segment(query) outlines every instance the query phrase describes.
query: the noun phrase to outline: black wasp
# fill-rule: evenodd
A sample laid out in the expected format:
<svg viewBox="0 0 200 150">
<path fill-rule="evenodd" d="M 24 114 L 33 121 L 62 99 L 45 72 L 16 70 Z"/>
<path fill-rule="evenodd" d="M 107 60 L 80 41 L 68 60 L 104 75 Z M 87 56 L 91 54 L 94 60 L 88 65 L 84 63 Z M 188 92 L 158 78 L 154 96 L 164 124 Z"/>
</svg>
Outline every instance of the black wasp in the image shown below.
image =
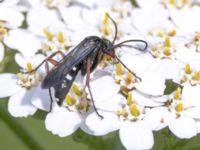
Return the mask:
<svg viewBox="0 0 200 150">
<path fill-rule="evenodd" d="M 81 75 L 86 75 L 86 86 L 88 89 L 94 109 L 96 112 L 98 116 L 102 118 L 102 116 L 100 115 L 95 107 L 94 102 L 90 88 L 90 73 L 97 67 L 98 63 L 102 60 L 103 56 L 104 55 L 108 55 L 115 59 L 120 63 L 129 71 L 135 76 L 137 77 L 131 70 L 127 68 L 125 64 L 115 55 L 115 49 L 119 47 L 126 46 L 125 43 L 132 42 L 140 42 L 145 44 L 145 46 L 143 50 L 146 50 L 147 46 L 148 46 L 146 41 L 142 40 L 127 40 L 117 44 L 114 44 L 117 37 L 117 26 L 114 20 L 107 14 L 106 14 L 110 20 L 111 20 L 114 25 L 115 29 L 115 34 L 114 39 L 112 42 L 107 39 L 98 37 L 96 36 L 89 36 L 84 39 L 73 49 L 69 52 L 66 56 L 59 51 L 55 53 L 48 57 L 42 62 L 33 70 L 31 72 L 35 71 L 44 63 L 46 64 L 46 68 L 48 68 L 47 62 L 48 63 L 49 62 L 55 65 L 54 66 L 51 70 L 47 69 L 47 74 L 44 79 L 42 83 L 42 88 L 45 89 L 49 89 L 49 92 L 51 100 L 50 111 L 52 108 L 52 103 L 53 101 L 50 88 L 54 88 L 55 93 L 55 97 L 58 99 L 57 103 L 60 107 L 61 106 L 63 102 L 65 97 L 69 91 L 79 71 L 81 71 Z M 59 53 L 64 56 L 63 57 L 59 62 L 53 59 L 54 56 Z"/>
</svg>

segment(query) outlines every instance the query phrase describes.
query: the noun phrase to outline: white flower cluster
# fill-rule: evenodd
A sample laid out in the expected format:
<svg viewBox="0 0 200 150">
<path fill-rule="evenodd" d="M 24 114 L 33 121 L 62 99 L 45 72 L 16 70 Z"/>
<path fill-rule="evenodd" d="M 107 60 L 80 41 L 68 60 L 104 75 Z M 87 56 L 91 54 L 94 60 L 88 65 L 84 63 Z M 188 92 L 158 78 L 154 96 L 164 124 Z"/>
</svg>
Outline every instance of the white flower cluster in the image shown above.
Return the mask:
<svg viewBox="0 0 200 150">
<path fill-rule="evenodd" d="M 166 127 L 176 136 L 183 139 L 188 139 L 197 135 L 200 131 L 200 20 L 200 1 L 196 0 L 137 0 L 138 7 L 134 8 L 129 0 L 89 0 L 85 1 L 77 0 L 72 1 L 68 0 L 7 0 L 0 2 L 0 62 L 3 59 L 5 50 L 9 49 L 18 51 L 15 56 L 15 60 L 18 65 L 25 70 L 32 73 L 27 74 L 21 73 L 16 74 L 6 73 L 0 74 L 0 98 L 9 97 L 8 106 L 9 112 L 15 117 L 26 117 L 33 114 L 38 110 L 43 110 L 47 112 L 45 123 L 46 129 L 59 136 L 64 137 L 72 134 L 79 128 L 91 135 L 102 136 L 114 131 L 119 130 L 119 136 L 122 143 L 126 149 L 151 149 L 154 143 L 153 132 L 158 131 Z M 141 51 L 135 48 L 142 49 L 142 45 L 128 46 L 124 46 L 115 50 L 116 54 L 125 65 L 138 76 L 135 76 L 114 59 L 105 55 L 97 67 L 91 74 L 90 84 L 95 106 L 98 112 L 104 119 L 100 118 L 94 109 L 89 92 L 85 87 L 85 78 L 78 74 L 61 107 L 54 102 L 50 112 L 51 101 L 48 89 L 42 89 L 41 84 L 46 74 L 45 67 L 41 66 L 36 72 L 30 72 L 48 56 L 59 50 L 66 54 L 71 50 L 87 36 L 94 35 L 112 40 L 115 34 L 114 26 L 105 13 L 109 13 L 117 23 L 118 29 L 117 41 L 132 39 L 143 39 L 149 43 L 147 51 Z M 164 95 L 164 91 L 166 87 L 165 83 L 168 78 L 179 85 L 175 91 L 168 95 Z M 55 99 L 53 92 L 52 93 L 53 99 Z M 59 55 L 56 59 L 61 59 Z"/>
</svg>

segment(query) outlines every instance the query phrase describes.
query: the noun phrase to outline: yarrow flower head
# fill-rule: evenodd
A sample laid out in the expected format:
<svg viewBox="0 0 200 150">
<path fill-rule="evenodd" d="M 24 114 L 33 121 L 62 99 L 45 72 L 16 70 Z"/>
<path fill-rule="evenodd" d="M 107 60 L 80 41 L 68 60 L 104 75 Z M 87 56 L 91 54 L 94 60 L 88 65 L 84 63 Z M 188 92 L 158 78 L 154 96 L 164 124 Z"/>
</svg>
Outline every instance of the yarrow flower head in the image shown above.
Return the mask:
<svg viewBox="0 0 200 150">
<path fill-rule="evenodd" d="M 16 74 L 2 74 L 0 75 L 1 79 L 1 83 L 3 90 L 0 96 L 3 97 L 8 97 L 9 95 L 8 109 L 11 114 L 16 117 L 24 117 L 29 115 L 33 115 L 36 112 L 37 108 L 33 105 L 34 101 L 37 101 L 43 97 L 47 96 L 47 99 L 48 100 L 48 91 L 46 90 L 42 90 L 40 84 L 43 78 L 38 72 L 33 72 L 29 74 L 20 73 Z M 31 63 L 27 63 L 27 68 L 24 70 L 31 72 L 33 68 Z M 6 87 L 2 85 L 6 84 L 4 83 L 8 83 Z M 47 100 L 47 103 L 43 104 L 49 106 L 49 105 Z M 41 62 L 41 58 L 40 56 L 40 60 Z M 35 59 L 37 58 L 32 58 Z"/>
</svg>

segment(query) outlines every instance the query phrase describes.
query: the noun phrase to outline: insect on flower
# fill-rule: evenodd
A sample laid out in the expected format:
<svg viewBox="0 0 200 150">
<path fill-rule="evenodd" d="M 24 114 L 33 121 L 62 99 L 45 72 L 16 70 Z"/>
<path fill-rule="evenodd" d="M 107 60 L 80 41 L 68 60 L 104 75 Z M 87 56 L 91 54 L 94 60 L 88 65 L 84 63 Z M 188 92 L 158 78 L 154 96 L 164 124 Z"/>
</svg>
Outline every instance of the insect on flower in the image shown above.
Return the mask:
<svg viewBox="0 0 200 150">
<path fill-rule="evenodd" d="M 51 92 L 51 88 L 54 88 L 55 93 L 55 97 L 58 99 L 57 104 L 61 106 L 67 93 L 68 93 L 75 79 L 78 72 L 81 71 L 81 75 L 86 75 L 86 81 L 85 85 L 88 89 L 94 109 L 98 116 L 102 118 L 102 117 L 98 112 L 95 106 L 92 94 L 90 87 L 90 74 L 97 66 L 102 59 L 103 55 L 107 55 L 115 59 L 125 67 L 128 71 L 139 79 L 136 75 L 128 68 L 126 66 L 115 54 L 115 49 L 119 47 L 126 46 L 125 42 L 126 43 L 135 42 L 140 42 L 145 44 L 143 51 L 148 47 L 147 42 L 143 40 L 135 40 L 133 39 L 124 41 L 118 44 L 114 44 L 117 37 L 117 26 L 114 20 L 106 13 L 108 17 L 114 25 L 115 29 L 115 34 L 114 39 L 112 42 L 107 39 L 94 36 L 89 36 L 84 39 L 73 49 L 66 55 L 59 51 L 54 53 L 39 64 L 35 69 L 30 72 L 36 71 L 44 62 L 47 69 L 47 74 L 44 79 L 42 83 L 42 88 L 49 89 L 49 92 L 51 100 L 50 111 L 52 108 L 52 103 L 53 101 Z M 64 58 L 59 61 L 54 60 L 53 57 L 58 54 L 61 54 Z M 49 71 L 48 62 L 55 66 Z"/>
</svg>

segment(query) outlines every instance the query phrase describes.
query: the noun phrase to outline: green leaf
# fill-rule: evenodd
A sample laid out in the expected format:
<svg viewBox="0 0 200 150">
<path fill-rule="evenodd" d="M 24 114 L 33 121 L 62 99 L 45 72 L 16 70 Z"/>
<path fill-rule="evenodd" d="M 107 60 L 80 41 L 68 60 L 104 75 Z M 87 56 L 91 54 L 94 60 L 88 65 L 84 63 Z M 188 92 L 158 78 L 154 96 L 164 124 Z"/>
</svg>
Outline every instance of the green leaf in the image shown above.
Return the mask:
<svg viewBox="0 0 200 150">
<path fill-rule="evenodd" d="M 29 133 L 21 124 L 21 123 L 14 118 L 10 116 L 6 109 L 3 106 L 5 105 L 0 105 L 0 120 L 4 121 L 4 122 L 17 137 L 26 145 L 28 149 L 33 150 L 43 150 L 43 146 L 42 148 L 41 145 L 33 138 L 32 137 Z"/>
<path fill-rule="evenodd" d="M 138 7 L 138 5 L 136 1 L 137 0 L 130 0 L 132 5 L 135 7 Z"/>
<path fill-rule="evenodd" d="M 182 88 L 182 86 L 180 84 L 176 83 L 171 79 L 167 79 L 165 82 L 166 87 L 164 91 L 164 94 L 167 95 L 168 95 L 175 91 L 178 87 Z"/>
<path fill-rule="evenodd" d="M 41 110 L 37 110 L 37 111 L 33 116 L 33 118 L 40 120 L 44 120 L 45 119 L 48 112 L 46 112 Z"/>
<path fill-rule="evenodd" d="M 8 49 L 7 49 L 5 53 L 5 56 L 3 60 L 0 64 L 0 73 L 6 72 L 10 72 L 15 73 L 18 71 L 18 65 L 14 62 L 16 61 L 12 61 L 14 60 L 14 56 L 16 53 L 16 51 Z"/>
<path fill-rule="evenodd" d="M 97 136 L 89 135 L 85 133 L 81 130 L 78 130 L 77 132 L 73 134 L 73 139 L 78 142 L 80 142 L 88 146 L 89 148 L 89 150 L 120 150 L 125 150 L 122 145 L 119 139 L 118 131 L 110 133 L 104 136 Z"/>
</svg>

